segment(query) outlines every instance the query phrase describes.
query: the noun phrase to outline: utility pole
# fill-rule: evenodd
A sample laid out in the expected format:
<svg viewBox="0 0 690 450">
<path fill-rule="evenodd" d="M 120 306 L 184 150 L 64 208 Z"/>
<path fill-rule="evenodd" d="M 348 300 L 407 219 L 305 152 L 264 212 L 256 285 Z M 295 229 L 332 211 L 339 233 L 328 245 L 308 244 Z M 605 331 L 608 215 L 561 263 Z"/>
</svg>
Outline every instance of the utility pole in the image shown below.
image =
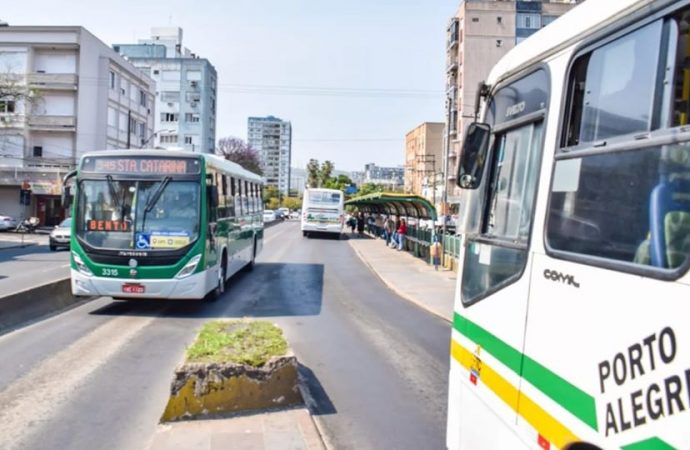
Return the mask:
<svg viewBox="0 0 690 450">
<path fill-rule="evenodd" d="M 450 143 L 452 109 L 453 101 L 450 95 L 447 95 L 446 102 L 446 124 L 445 147 L 444 151 L 445 153 L 443 161 L 443 180 L 444 186 L 442 203 L 443 207 L 442 230 L 444 236 L 447 232 L 447 223 L 448 201 L 448 189 L 449 167 Z"/>
<path fill-rule="evenodd" d="M 435 171 L 436 164 L 435 155 L 431 154 L 432 155 L 416 155 L 416 159 L 418 163 L 424 164 L 424 169 L 417 169 L 416 173 L 421 173 L 426 176 L 430 173 L 433 179 L 432 186 L 432 202 L 435 209 L 436 205 L 436 186 L 437 182 L 436 177 L 436 169 Z M 426 164 L 430 163 L 432 167 L 430 171 L 426 169 Z"/>
</svg>

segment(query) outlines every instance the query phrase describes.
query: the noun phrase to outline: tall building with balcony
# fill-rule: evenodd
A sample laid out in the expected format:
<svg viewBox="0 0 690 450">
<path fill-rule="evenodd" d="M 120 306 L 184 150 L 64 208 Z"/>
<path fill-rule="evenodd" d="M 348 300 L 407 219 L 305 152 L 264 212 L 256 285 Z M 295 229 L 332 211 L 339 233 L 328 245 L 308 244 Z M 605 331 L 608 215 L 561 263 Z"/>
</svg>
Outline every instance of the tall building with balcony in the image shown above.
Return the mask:
<svg viewBox="0 0 690 450">
<path fill-rule="evenodd" d="M 272 116 L 265 117 L 249 117 L 247 143 L 258 151 L 261 161 L 261 165 L 267 185 L 276 187 L 284 195 L 288 195 L 291 185 L 290 175 L 292 131 L 291 123 Z"/>
<path fill-rule="evenodd" d="M 65 216 L 60 199 L 62 177 L 76 166 L 79 157 L 86 152 L 115 148 L 136 147 L 153 134 L 155 83 L 84 28 L 63 26 L 2 26 L 0 30 L 0 212 L 17 217 L 38 216 L 42 225 L 54 225 Z M 20 187 L 27 183 L 33 193 L 30 205 L 20 205 Z"/>
<path fill-rule="evenodd" d="M 500 58 L 522 41 L 575 6 L 580 0 L 546 0 L 520 1 L 498 0 L 462 0 L 456 14 L 449 22 L 446 35 L 446 74 L 447 135 L 449 139 L 448 157 L 444 159 L 444 172 L 448 174 L 448 180 L 445 188 L 448 194 L 448 205 L 443 205 L 442 210 L 446 213 L 453 213 L 457 211 L 457 205 L 460 199 L 455 177 L 463 137 L 467 127 L 474 119 L 474 105 L 479 83 L 486 79 L 491 69 Z"/>
<path fill-rule="evenodd" d="M 438 186 L 443 184 L 442 176 L 443 152 L 443 134 L 446 124 L 435 122 L 424 122 L 406 134 L 405 140 L 406 144 L 405 151 L 405 192 L 427 197 L 431 200 L 439 200 L 442 198 L 438 195 Z"/>
<path fill-rule="evenodd" d="M 124 56 L 145 74 L 155 80 L 157 88 L 156 100 L 155 134 L 152 145 L 167 148 L 183 149 L 192 152 L 214 153 L 216 136 L 217 78 L 216 70 L 209 60 L 202 58 L 182 46 L 183 30 L 177 27 L 152 28 L 151 38 L 139 40 L 138 44 L 113 44 L 114 50 Z"/>
</svg>

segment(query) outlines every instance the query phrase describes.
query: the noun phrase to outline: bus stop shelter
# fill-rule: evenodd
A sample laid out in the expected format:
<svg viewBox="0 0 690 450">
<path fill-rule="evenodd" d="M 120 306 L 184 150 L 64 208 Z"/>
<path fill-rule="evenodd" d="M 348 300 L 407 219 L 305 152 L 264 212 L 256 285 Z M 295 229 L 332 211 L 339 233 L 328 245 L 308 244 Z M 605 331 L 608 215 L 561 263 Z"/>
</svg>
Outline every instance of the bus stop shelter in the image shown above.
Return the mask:
<svg viewBox="0 0 690 450">
<path fill-rule="evenodd" d="M 428 200 L 423 197 L 409 194 L 379 192 L 353 198 L 344 203 L 347 205 L 356 207 L 359 210 L 366 213 L 383 214 L 394 215 L 404 217 L 412 217 L 417 219 L 430 220 L 436 221 L 437 215 L 435 208 Z"/>
</svg>

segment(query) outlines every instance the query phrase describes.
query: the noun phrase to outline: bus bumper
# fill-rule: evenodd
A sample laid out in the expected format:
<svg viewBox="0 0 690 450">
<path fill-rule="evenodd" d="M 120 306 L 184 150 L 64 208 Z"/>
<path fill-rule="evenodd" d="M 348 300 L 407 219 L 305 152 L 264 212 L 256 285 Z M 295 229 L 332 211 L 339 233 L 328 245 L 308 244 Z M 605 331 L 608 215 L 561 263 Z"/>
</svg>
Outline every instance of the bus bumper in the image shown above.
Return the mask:
<svg viewBox="0 0 690 450">
<path fill-rule="evenodd" d="M 128 279 L 87 276 L 75 270 L 71 270 L 71 283 L 73 296 L 102 296 L 133 299 L 144 299 L 148 298 L 163 299 L 203 299 L 208 292 L 217 284 L 217 274 L 210 270 L 195 274 L 181 280 L 175 279 Z M 134 284 L 143 286 L 144 293 L 126 293 L 122 291 L 125 284 Z"/>
<path fill-rule="evenodd" d="M 301 231 L 311 232 L 334 233 L 342 233 L 343 227 L 339 224 L 315 224 L 305 223 L 301 225 Z"/>
</svg>

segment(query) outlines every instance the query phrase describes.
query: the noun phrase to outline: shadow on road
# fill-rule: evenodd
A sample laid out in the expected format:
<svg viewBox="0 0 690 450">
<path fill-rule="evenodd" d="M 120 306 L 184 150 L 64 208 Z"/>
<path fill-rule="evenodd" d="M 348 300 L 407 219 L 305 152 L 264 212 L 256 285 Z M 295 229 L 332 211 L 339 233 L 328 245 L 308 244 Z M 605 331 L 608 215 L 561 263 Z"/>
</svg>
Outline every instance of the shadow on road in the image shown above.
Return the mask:
<svg viewBox="0 0 690 450">
<path fill-rule="evenodd" d="M 225 294 L 218 300 L 212 303 L 199 300 L 144 300 L 116 301 L 90 312 L 95 315 L 118 315 L 155 316 L 177 318 L 230 318 L 253 317 L 304 316 L 319 315 L 322 307 L 324 283 L 324 266 L 320 264 L 278 263 L 257 263 L 252 273 L 238 273 L 229 280 Z"/>
<path fill-rule="evenodd" d="M 308 391 L 304 394 L 309 398 L 305 398 L 305 402 L 309 409 L 312 415 L 329 415 L 336 414 L 337 411 L 330 398 L 312 370 L 300 363 L 298 369 L 299 376 L 302 384 Z"/>
</svg>

